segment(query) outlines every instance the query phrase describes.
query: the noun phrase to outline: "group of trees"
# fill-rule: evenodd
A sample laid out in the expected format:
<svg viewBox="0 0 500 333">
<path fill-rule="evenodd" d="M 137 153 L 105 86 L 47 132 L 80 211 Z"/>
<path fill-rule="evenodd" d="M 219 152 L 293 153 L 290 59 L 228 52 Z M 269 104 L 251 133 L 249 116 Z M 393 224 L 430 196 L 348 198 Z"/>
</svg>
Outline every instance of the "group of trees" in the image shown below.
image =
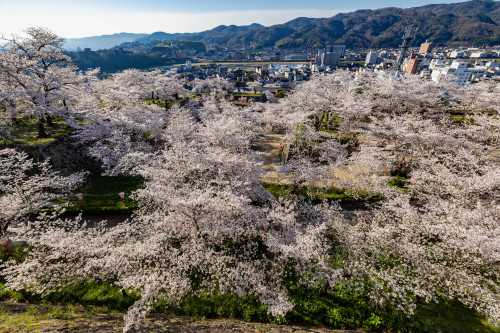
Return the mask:
<svg viewBox="0 0 500 333">
<path fill-rule="evenodd" d="M 498 227 L 499 211 L 499 163 L 490 155 L 498 150 L 498 84 L 482 83 L 460 89 L 452 85 L 440 87 L 411 76 L 397 79 L 384 75 L 367 73 L 353 77 L 348 73 L 340 73 L 319 78 L 293 93 L 281 103 L 281 111 L 294 118 L 289 122 L 287 140 L 292 145 L 290 161 L 282 170 L 311 184 L 337 184 L 353 189 L 363 189 L 383 194 L 384 200 L 368 211 L 360 211 L 357 219 L 349 215 L 331 218 L 331 228 L 336 232 L 346 256 L 345 264 L 358 274 L 372 281 L 376 298 L 401 302 L 397 305 L 410 310 L 419 300 L 436 301 L 439 295 L 457 299 L 494 317 L 499 308 L 497 275 L 500 267 Z M 360 145 L 352 149 L 353 140 L 347 140 L 344 149 L 340 148 L 343 137 L 359 139 Z M 334 177 L 336 167 L 351 173 L 352 177 Z M 389 185 L 393 179 L 404 180 L 399 189 Z M 452 117 L 449 112 L 461 111 L 465 114 Z M 337 118 L 333 125 L 327 122 L 328 116 Z"/>
<path fill-rule="evenodd" d="M 144 51 L 130 51 L 124 52 L 116 50 L 103 50 L 105 51 L 81 52 L 67 52 L 68 56 L 70 56 L 73 62 L 80 68 L 91 68 L 100 67 L 103 73 L 113 73 L 130 68 L 144 69 L 148 69 L 152 67 L 169 66 L 179 62 L 178 59 L 170 56 L 166 57 L 161 53 L 152 53 Z"/>
<path fill-rule="evenodd" d="M 180 98 L 185 92 L 181 81 L 172 74 L 128 70 L 101 81 L 94 71 L 82 74 L 74 71 L 70 64 L 50 65 L 43 71 L 45 59 L 60 59 L 58 53 L 31 59 L 33 69 L 25 69 L 29 62 L 19 40 L 10 40 L 6 52 L 1 53 L 0 100 L 13 113 L 20 103 L 27 105 L 24 110 L 42 120 L 55 113 L 65 115 L 77 131 L 73 134 L 88 145 L 88 154 L 100 160 L 107 174 L 141 175 L 146 181 L 133 195 L 140 208 L 126 221 L 109 229 L 103 223 L 89 228 L 80 218 L 62 220 L 55 214 L 40 213 L 62 189 L 68 191 L 83 176 L 60 177 L 45 164 L 38 166 L 38 172 L 26 172 L 34 166 L 25 155 L 12 149 L 0 150 L 0 192 L 2 237 L 13 237 L 6 227 L 34 247 L 23 262 L 11 261 L 2 269 L 10 289 L 26 288 L 46 294 L 65 286 L 87 281 L 107 281 L 127 292 L 139 292 L 140 298 L 128 311 L 125 330 L 138 325 L 156 303 L 174 304 L 194 294 L 218 292 L 256 295 L 274 316 L 284 315 L 294 307 L 282 282 L 288 276 L 297 274 L 302 285 L 344 286 L 366 294 L 379 304 L 389 304 L 409 315 L 419 302 L 435 302 L 442 298 L 455 299 L 487 316 L 493 322 L 500 320 L 500 288 L 498 281 L 500 258 L 499 217 L 500 177 L 498 160 L 493 157 L 499 148 L 498 85 L 487 83 L 458 88 L 451 84 L 439 86 L 411 76 L 396 78 L 383 74 L 342 72 L 314 78 L 281 100 L 240 108 L 225 100 L 226 81 L 197 82 L 212 91 L 195 99 Z M 276 198 L 263 186 L 263 153 L 252 149 L 265 128 L 279 130 L 290 150 L 288 161 L 277 171 L 284 183 L 294 183 L 316 190 L 316 198 L 295 192 Z M 341 204 L 323 198 L 333 186 L 361 200 L 347 210 Z M 23 76 L 36 72 L 41 81 L 23 80 Z M 363 192 L 382 200 L 362 201 Z M 39 212 L 37 221 L 27 219 L 27 215 Z M 64 78 L 46 82 L 56 72 Z M 451 116 L 450 112 L 463 112 L 464 116 Z M 30 44 L 40 38 L 30 34 Z"/>
</svg>

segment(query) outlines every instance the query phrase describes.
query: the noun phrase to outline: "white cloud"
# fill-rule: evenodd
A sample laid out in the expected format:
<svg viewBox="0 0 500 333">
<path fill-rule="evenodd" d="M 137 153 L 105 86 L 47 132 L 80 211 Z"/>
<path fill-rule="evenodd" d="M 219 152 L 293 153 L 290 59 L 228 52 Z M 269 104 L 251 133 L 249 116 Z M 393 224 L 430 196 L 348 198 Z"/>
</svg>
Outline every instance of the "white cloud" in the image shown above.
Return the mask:
<svg viewBox="0 0 500 333">
<path fill-rule="evenodd" d="M 267 26 L 285 22 L 298 17 L 330 17 L 340 12 L 348 12 L 352 9 L 336 10 L 304 9 L 274 10 L 231 11 L 204 13 L 136 12 L 112 10 L 108 8 L 97 8 L 92 10 L 87 7 L 76 7 L 62 4 L 58 6 L 44 6 L 42 2 L 34 3 L 30 6 L 10 4 L 0 2 L 0 33 L 18 33 L 30 26 L 43 26 L 49 28 L 59 35 L 68 38 L 90 36 L 123 32 L 148 33 L 158 31 L 171 32 L 197 32 L 213 28 L 222 24 L 247 25 L 253 23 L 259 23 Z"/>
</svg>

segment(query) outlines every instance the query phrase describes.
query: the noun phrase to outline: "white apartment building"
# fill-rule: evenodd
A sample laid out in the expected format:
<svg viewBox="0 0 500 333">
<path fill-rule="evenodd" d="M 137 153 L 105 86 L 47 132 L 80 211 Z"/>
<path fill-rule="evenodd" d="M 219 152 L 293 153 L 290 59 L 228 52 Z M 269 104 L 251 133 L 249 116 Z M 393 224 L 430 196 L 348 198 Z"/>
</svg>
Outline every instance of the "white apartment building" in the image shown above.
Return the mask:
<svg viewBox="0 0 500 333">
<path fill-rule="evenodd" d="M 422 78 L 431 79 L 431 72 L 432 74 L 431 70 L 427 69 L 423 69 L 420 73 L 420 75 Z"/>
<path fill-rule="evenodd" d="M 449 56 L 451 58 L 460 58 L 464 56 L 464 52 L 458 51 L 452 51 Z"/>
<path fill-rule="evenodd" d="M 378 54 L 374 52 L 371 51 L 367 54 L 365 62 L 365 66 L 368 65 L 373 65 L 377 64 L 378 58 Z"/>
<path fill-rule="evenodd" d="M 485 66 L 473 66 L 475 67 L 467 68 L 467 71 L 471 72 L 471 76 L 470 80 L 475 80 L 480 78 L 484 76 L 487 70 L 487 67 Z"/>
<path fill-rule="evenodd" d="M 483 58 L 487 57 L 487 53 L 480 51 L 476 51 L 478 52 L 473 52 L 470 54 L 470 58 Z"/>
<path fill-rule="evenodd" d="M 460 86 L 465 86 L 470 80 L 473 74 L 474 73 L 467 68 L 467 62 L 453 61 L 451 65 L 449 65 L 442 60 L 438 60 L 436 61 L 432 61 L 430 67 L 428 68 L 432 70 L 431 79 L 435 82 L 451 81 L 455 83 Z"/>
</svg>

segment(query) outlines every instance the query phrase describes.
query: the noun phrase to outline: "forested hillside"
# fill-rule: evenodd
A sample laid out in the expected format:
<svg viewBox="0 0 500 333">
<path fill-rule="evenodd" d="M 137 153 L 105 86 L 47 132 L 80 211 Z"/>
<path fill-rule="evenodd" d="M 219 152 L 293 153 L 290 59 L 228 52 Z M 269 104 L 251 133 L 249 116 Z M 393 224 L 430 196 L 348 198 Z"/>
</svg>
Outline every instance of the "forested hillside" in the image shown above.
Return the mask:
<svg viewBox="0 0 500 333">
<path fill-rule="evenodd" d="M 235 46 L 243 40 L 247 43 L 252 42 L 261 47 L 269 46 L 290 47 L 318 46 L 327 43 L 346 44 L 349 48 L 362 47 L 395 47 L 399 45 L 401 35 L 406 25 L 410 23 L 418 24 L 420 28 L 416 38 L 416 43 L 422 42 L 426 39 L 430 39 L 441 45 L 466 44 L 473 45 L 494 45 L 500 43 L 500 2 L 496 1 L 481 0 L 454 4 L 429 5 L 421 7 L 405 9 L 395 8 L 387 8 L 375 10 L 362 10 L 345 14 L 339 14 L 331 18 L 320 20 L 315 20 L 303 25 L 292 25 L 288 23 L 237 34 L 227 42 L 227 46 Z"/>
<path fill-rule="evenodd" d="M 129 34 L 121 34 L 110 36 L 93 37 L 67 40 L 66 48 L 73 49 L 77 47 L 108 48 L 124 43 L 136 42 L 145 43 L 161 40 L 182 40 L 199 41 L 208 45 L 234 47 L 245 45 L 253 45 L 258 48 L 269 47 L 289 48 L 294 47 L 321 47 L 329 43 L 346 44 L 348 48 L 389 47 L 397 47 L 400 43 L 400 37 L 406 25 L 413 23 L 420 26 L 415 42 L 420 43 L 429 38 L 439 45 L 467 45 L 476 46 L 500 44 L 500 2 L 489 0 L 475 0 L 461 3 L 429 5 L 413 8 L 402 9 L 393 7 L 374 10 L 360 10 L 349 13 L 342 13 L 332 17 L 323 19 L 300 17 L 285 23 L 266 27 L 255 23 L 247 26 L 221 25 L 213 29 L 195 33 L 172 33 L 158 32 L 148 35 L 139 35 L 134 39 L 129 36 L 120 36 Z M 119 41 L 118 37 L 129 39 Z"/>
</svg>

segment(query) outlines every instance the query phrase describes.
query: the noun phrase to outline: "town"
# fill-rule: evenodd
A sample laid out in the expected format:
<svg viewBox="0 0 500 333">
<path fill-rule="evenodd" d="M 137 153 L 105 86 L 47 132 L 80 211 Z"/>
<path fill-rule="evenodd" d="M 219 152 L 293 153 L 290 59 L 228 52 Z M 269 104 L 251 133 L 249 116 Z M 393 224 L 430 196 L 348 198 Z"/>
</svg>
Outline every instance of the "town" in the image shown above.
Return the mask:
<svg viewBox="0 0 500 333">
<path fill-rule="evenodd" d="M 242 82 L 253 81 L 261 83 L 258 90 L 276 93 L 289 90 L 301 86 L 301 82 L 306 81 L 315 73 L 331 73 L 338 69 L 344 69 L 356 72 L 363 71 L 384 72 L 401 71 L 437 82 L 452 81 L 461 86 L 485 79 L 500 80 L 500 46 L 484 48 L 470 47 L 451 48 L 447 47 L 436 47 L 433 41 L 426 41 L 418 47 L 408 47 L 407 53 L 397 69 L 398 58 L 401 54 L 401 48 L 350 50 L 344 45 L 329 45 L 319 50 L 300 49 L 282 50 L 275 49 L 255 50 L 251 48 L 234 50 L 219 47 L 209 46 L 207 51 L 200 50 L 199 44 L 196 48 L 179 48 L 179 42 L 155 41 L 150 45 L 160 45 L 169 44 L 169 46 L 154 46 L 149 49 L 145 46 L 141 46 L 141 51 L 163 58 L 169 58 L 178 63 L 184 61 L 184 64 L 159 67 L 165 70 L 174 70 L 182 74 L 185 80 L 222 78 L 234 83 L 239 90 L 247 88 Z M 111 55 L 132 53 L 133 51 L 121 47 L 117 49 L 93 51 L 88 48 L 80 52 L 83 56 L 91 54 L 106 54 Z M 253 85 L 255 92 L 257 86 Z"/>
</svg>

